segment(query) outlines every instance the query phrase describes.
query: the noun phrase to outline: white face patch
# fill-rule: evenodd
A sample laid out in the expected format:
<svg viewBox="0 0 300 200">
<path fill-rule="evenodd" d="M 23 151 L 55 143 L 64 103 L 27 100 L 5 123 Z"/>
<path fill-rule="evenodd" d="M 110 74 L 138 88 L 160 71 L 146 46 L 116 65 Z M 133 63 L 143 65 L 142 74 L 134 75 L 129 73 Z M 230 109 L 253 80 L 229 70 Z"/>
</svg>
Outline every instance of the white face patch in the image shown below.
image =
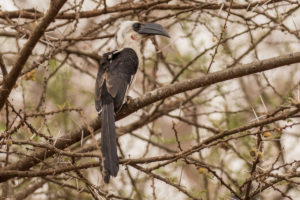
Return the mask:
<svg viewBox="0 0 300 200">
<path fill-rule="evenodd" d="M 137 23 L 137 21 L 124 21 L 120 23 L 119 29 L 116 35 L 116 41 L 118 48 L 124 48 L 125 46 L 124 42 L 125 43 L 129 42 L 134 41 L 136 40 L 138 34 L 133 30 L 133 24 Z M 128 37 L 128 35 L 132 36 L 136 39 L 133 39 L 130 37 Z"/>
</svg>

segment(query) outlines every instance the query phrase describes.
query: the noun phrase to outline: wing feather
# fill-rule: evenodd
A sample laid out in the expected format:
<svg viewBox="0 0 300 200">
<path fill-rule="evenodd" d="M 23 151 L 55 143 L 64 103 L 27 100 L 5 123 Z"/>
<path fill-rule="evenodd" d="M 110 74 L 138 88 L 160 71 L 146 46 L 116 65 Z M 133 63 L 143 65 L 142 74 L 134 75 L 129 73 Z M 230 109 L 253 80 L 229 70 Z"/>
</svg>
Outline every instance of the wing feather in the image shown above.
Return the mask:
<svg viewBox="0 0 300 200">
<path fill-rule="evenodd" d="M 137 71 L 138 65 L 138 59 L 137 54 L 133 51 L 135 50 L 128 48 L 126 48 L 121 51 L 118 51 L 118 55 L 113 60 L 109 69 L 107 73 L 107 84 L 106 84 L 108 91 L 114 99 L 114 103 L 115 111 L 118 111 L 121 107 L 128 92 L 129 87 L 133 79 L 133 78 Z"/>
</svg>

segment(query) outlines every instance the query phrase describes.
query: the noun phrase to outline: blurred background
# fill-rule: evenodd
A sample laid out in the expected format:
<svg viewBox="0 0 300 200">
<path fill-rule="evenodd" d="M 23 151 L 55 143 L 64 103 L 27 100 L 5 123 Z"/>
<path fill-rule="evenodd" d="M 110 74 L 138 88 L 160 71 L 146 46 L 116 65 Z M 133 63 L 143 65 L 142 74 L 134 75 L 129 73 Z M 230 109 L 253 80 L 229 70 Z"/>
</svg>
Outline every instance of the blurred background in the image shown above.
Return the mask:
<svg viewBox="0 0 300 200">
<path fill-rule="evenodd" d="M 114 49 L 114 35 L 123 20 L 160 23 L 172 38 L 152 37 L 142 44 L 143 59 L 139 67 L 135 84 L 129 95 L 134 98 L 138 98 L 157 88 L 203 76 L 218 71 L 241 65 L 300 51 L 300 3 L 296 0 L 264 0 L 256 1 L 240 0 L 228 1 L 183 0 L 129 1 L 107 0 L 68 0 L 53 23 L 49 26 L 35 47 L 6 103 L 0 114 L 0 170 L 18 164 L 26 165 L 37 151 L 56 151 L 53 155 L 28 169 L 28 176 L 12 170 L 10 179 L 0 182 L 1 199 L 201 199 L 300 199 L 300 151 L 299 112 L 287 114 L 294 109 L 299 109 L 300 93 L 300 66 L 296 64 L 246 76 L 184 92 L 147 106 L 116 122 L 118 138 L 118 154 L 122 162 L 117 178 L 112 178 L 109 185 L 104 185 L 98 165 L 99 152 L 96 143 L 102 137 L 99 128 L 95 129 L 97 114 L 94 105 L 94 86 L 99 62 L 103 53 Z M 50 1 L 26 0 L 0 0 L 0 53 L 7 71 L 11 70 L 22 48 L 50 5 Z M 76 143 L 60 151 L 54 148 L 57 141 L 67 134 L 79 136 Z M 90 125 L 94 130 L 92 135 L 81 137 L 81 128 Z M 259 126 L 254 123 L 286 114 L 284 118 L 267 122 Z M 0 71 L 0 84 L 3 85 L 3 71 Z"/>
</svg>

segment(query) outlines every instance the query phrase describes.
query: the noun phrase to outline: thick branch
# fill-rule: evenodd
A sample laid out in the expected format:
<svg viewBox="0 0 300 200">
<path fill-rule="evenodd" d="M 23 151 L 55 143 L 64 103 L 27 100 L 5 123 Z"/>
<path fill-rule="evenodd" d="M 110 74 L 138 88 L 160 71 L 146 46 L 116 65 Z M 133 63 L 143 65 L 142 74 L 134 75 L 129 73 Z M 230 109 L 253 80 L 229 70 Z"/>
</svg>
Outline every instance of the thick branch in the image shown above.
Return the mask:
<svg viewBox="0 0 300 200">
<path fill-rule="evenodd" d="M 124 106 L 120 112 L 116 115 L 116 120 L 123 118 L 136 111 L 146 106 L 158 101 L 177 94 L 190 90 L 197 88 L 202 87 L 243 76 L 252 74 L 264 71 L 291 64 L 300 62 L 300 52 L 294 53 L 283 56 L 276 57 L 243 65 L 238 66 L 220 71 L 209 74 L 198 78 L 185 81 L 166 86 L 155 90 L 139 98 L 132 100 L 130 104 Z M 5 170 L 26 170 L 37 164 L 41 161 L 53 155 L 56 152 L 49 150 L 38 150 L 30 156 L 23 159 L 5 168 Z M 57 141 L 54 146 L 59 149 L 63 149 L 81 140 L 83 134 L 83 138 L 90 134 L 85 125 L 81 128 L 73 131 L 57 139 Z M 101 120 L 95 120 L 89 125 L 95 130 L 100 129 L 101 125 Z M 0 180 L 2 182 L 8 179 L 8 177 L 1 177 Z"/>
<path fill-rule="evenodd" d="M 46 182 L 46 180 L 42 180 L 40 181 L 39 181 L 33 184 L 28 187 L 26 187 L 26 190 L 24 190 L 16 194 L 15 197 L 16 200 L 22 200 L 24 199 L 33 193 L 38 189 L 42 187 Z"/>
<path fill-rule="evenodd" d="M 150 7 L 154 6 L 158 4 L 169 2 L 171 0 L 153 0 L 155 1 L 150 1 L 146 3 L 142 2 L 143 3 L 136 3 L 134 4 L 130 3 L 109 7 L 102 9 L 96 10 L 86 11 L 75 13 L 62 13 L 58 15 L 57 15 L 56 19 L 75 19 L 79 17 L 80 18 L 87 18 L 99 16 L 103 14 L 105 14 L 119 12 L 131 10 L 135 10 L 146 9 Z M 23 11 L 11 11 L 1 12 L 0 10 L 0 18 L 22 18 L 35 19 L 39 18 L 43 16 L 43 13 L 32 11 L 25 11 L 21 10 Z"/>
<path fill-rule="evenodd" d="M 105 14 L 125 11 L 130 10 L 137 10 L 146 9 L 150 7 L 155 6 L 155 10 L 180 10 L 197 9 L 201 8 L 202 9 L 217 10 L 221 8 L 225 9 L 229 7 L 229 3 L 225 3 L 224 5 L 217 3 L 204 3 L 200 2 L 196 4 L 187 3 L 177 4 L 171 5 L 166 3 L 172 0 L 157 0 L 155 1 L 150 1 L 146 3 L 139 3 L 131 4 L 133 3 L 118 5 L 97 10 L 85 11 L 80 12 L 76 13 L 62 13 L 56 16 L 57 19 L 76 19 L 77 17 L 82 18 L 87 18 L 96 17 Z M 37 19 L 43 16 L 43 13 L 37 12 L 35 11 L 22 10 L 18 11 L 8 11 L 0 12 L 0 18 L 18 18 Z M 280 2 L 284 0 L 272 0 L 274 1 L 267 0 L 259 1 L 251 3 L 235 3 L 232 5 L 232 9 L 250 9 L 257 6 L 271 4 L 275 2 Z"/>
<path fill-rule="evenodd" d="M 0 91 L 0 110 L 1 110 L 7 99 L 21 72 L 27 60 L 32 53 L 32 51 L 35 46 L 40 38 L 44 33 L 44 32 L 48 26 L 54 19 L 59 11 L 66 1 L 67 0 L 52 0 L 51 3 L 50 8 L 45 16 L 37 26 L 33 32 L 29 39 L 22 49 L 13 68 L 12 69 L 6 77 L 2 87 Z"/>
</svg>

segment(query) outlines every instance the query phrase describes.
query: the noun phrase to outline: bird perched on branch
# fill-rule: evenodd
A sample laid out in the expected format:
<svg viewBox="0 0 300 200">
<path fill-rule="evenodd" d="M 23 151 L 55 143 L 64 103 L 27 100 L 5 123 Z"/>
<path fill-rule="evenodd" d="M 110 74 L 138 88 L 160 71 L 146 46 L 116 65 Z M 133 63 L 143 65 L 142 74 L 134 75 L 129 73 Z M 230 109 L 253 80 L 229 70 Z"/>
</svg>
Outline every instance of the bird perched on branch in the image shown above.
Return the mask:
<svg viewBox="0 0 300 200">
<path fill-rule="evenodd" d="M 141 41 L 151 35 L 160 35 L 169 37 L 168 33 L 163 28 L 161 25 L 154 23 L 141 23 L 134 21 L 125 21 L 121 23 L 118 31 L 115 36 L 115 40 L 117 48 L 115 51 L 108 52 L 103 55 L 100 63 L 96 80 L 95 93 L 95 104 L 98 115 L 102 118 L 101 149 L 103 160 L 101 160 L 100 169 L 104 177 L 104 182 L 109 184 L 110 176 L 116 176 L 119 169 L 119 162 L 117 154 L 115 120 L 114 114 L 120 110 L 122 106 L 126 101 L 128 91 L 136 73 L 141 59 L 140 47 Z"/>
</svg>

